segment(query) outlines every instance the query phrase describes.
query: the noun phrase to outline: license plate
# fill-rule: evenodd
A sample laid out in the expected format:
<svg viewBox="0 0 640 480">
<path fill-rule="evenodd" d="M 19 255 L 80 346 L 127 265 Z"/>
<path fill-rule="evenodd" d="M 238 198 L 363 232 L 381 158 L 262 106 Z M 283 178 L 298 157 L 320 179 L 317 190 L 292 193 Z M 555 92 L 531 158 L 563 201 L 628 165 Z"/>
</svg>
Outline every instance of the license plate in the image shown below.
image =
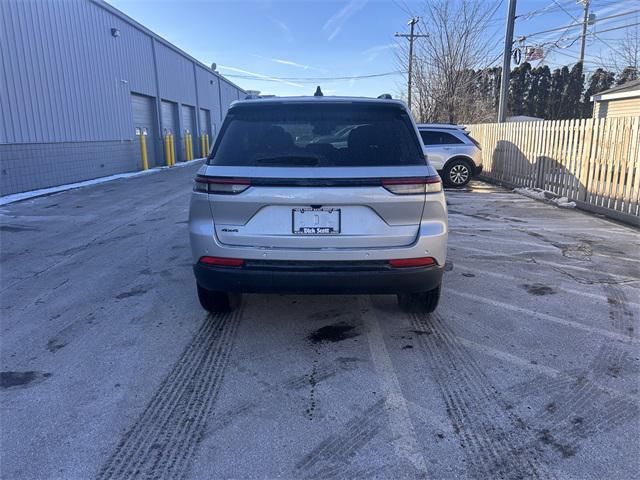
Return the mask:
<svg viewBox="0 0 640 480">
<path fill-rule="evenodd" d="M 341 213 L 340 209 L 332 208 L 321 208 L 317 209 L 309 208 L 297 208 L 292 210 L 292 230 L 294 234 L 301 235 L 331 235 L 340 233 L 341 223 Z"/>
</svg>

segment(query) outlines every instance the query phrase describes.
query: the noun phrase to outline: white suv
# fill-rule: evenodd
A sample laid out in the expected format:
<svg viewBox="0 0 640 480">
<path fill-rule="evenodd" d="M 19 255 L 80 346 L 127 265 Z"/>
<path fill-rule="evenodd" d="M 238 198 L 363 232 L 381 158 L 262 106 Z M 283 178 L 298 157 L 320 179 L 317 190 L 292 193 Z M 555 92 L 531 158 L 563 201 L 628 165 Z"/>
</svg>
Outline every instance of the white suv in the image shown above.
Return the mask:
<svg viewBox="0 0 640 480">
<path fill-rule="evenodd" d="M 383 294 L 397 294 L 402 307 L 431 311 L 437 306 L 445 261 L 448 230 L 446 205 L 440 177 L 425 158 L 416 125 L 404 103 L 395 100 L 329 97 L 293 97 L 239 101 L 231 105 L 211 153 L 197 175 L 191 200 L 189 226 L 195 274 L 201 306 L 210 311 L 231 310 L 241 292 Z"/>
<path fill-rule="evenodd" d="M 419 124 L 418 128 L 424 145 L 424 150 L 430 164 L 434 166 L 447 186 L 458 187 L 463 187 L 470 181 L 472 177 L 481 173 L 482 165 L 481 149 L 479 143 L 468 134 L 461 126 L 448 124 Z"/>
</svg>

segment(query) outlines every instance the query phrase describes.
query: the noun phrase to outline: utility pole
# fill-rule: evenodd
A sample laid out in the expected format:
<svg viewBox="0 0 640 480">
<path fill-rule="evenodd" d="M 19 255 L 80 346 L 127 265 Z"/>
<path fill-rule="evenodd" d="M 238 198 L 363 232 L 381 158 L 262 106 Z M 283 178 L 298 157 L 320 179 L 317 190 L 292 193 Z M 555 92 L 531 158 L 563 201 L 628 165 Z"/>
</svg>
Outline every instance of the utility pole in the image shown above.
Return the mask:
<svg viewBox="0 0 640 480">
<path fill-rule="evenodd" d="M 413 43 L 415 38 L 428 37 L 428 34 L 415 34 L 414 31 L 415 26 L 419 21 L 419 17 L 412 17 L 408 23 L 410 27 L 410 33 L 408 34 L 395 33 L 396 38 L 397 37 L 409 38 L 409 54 L 408 77 L 408 90 L 407 95 L 409 108 L 411 109 L 412 95 L 412 75 L 413 53 Z"/>
<path fill-rule="evenodd" d="M 514 28 L 516 7 L 516 0 L 509 0 L 504 46 L 500 94 L 498 116 L 498 122 L 503 123 L 506 119 L 507 104 L 509 87 L 509 81 Z"/>
<path fill-rule="evenodd" d="M 580 3 L 582 3 L 584 8 L 584 13 L 582 27 L 581 45 L 579 61 L 584 65 L 584 59 L 586 39 L 587 28 L 589 17 L 589 12 L 590 0 L 580 0 Z"/>
</svg>

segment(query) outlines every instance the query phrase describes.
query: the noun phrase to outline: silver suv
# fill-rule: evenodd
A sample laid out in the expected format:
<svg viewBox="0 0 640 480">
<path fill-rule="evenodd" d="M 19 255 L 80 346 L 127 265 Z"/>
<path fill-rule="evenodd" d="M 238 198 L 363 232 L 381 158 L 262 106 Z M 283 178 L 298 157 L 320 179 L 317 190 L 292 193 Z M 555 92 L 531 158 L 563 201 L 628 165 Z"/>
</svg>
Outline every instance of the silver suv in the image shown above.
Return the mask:
<svg viewBox="0 0 640 480">
<path fill-rule="evenodd" d="M 425 153 L 431 165 L 433 165 L 440 174 L 446 186 L 457 187 L 463 187 L 470 181 L 472 177 L 481 173 L 482 167 L 481 149 L 479 143 L 474 139 L 461 126 L 449 124 L 419 124 L 418 128 L 425 148 Z"/>
<path fill-rule="evenodd" d="M 297 97 L 237 101 L 230 107 L 210 155 L 196 176 L 190 207 L 189 229 L 199 301 L 207 311 L 228 311 L 234 308 L 242 292 L 354 294 L 397 294 L 401 306 L 410 310 L 433 311 L 437 306 L 445 261 L 448 229 L 446 205 L 441 180 L 434 168 L 426 161 L 416 126 L 404 103 L 395 100 L 329 97 Z"/>
</svg>

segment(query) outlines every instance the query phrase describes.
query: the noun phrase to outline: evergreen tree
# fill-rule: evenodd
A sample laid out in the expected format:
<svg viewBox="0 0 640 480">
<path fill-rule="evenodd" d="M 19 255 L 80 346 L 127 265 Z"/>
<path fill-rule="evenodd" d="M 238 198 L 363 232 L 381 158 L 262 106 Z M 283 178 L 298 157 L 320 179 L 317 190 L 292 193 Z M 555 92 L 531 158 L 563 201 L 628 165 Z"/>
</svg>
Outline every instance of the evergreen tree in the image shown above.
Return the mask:
<svg viewBox="0 0 640 480">
<path fill-rule="evenodd" d="M 613 86 L 615 79 L 615 74 L 602 68 L 598 68 L 590 77 L 588 86 L 584 94 L 582 105 L 582 118 L 588 118 L 592 116 L 593 108 L 593 103 L 591 100 L 591 96 L 595 95 L 600 92 L 608 89 Z"/>
<path fill-rule="evenodd" d="M 561 118 L 565 119 L 580 118 L 582 111 L 581 101 L 584 88 L 584 76 L 582 72 L 582 62 L 577 62 L 568 73 L 566 77 L 566 83 L 561 96 L 562 107 Z M 566 67 L 563 67 L 563 72 Z"/>
<path fill-rule="evenodd" d="M 513 115 L 527 115 L 526 99 L 531 83 L 531 77 L 530 73 L 531 69 L 531 65 L 527 62 L 526 62 L 512 70 L 510 77 L 509 93 L 508 100 L 509 107 L 508 111 Z"/>
<path fill-rule="evenodd" d="M 565 83 L 565 78 L 562 69 L 555 69 L 551 77 L 551 85 L 549 93 L 547 106 L 546 110 L 548 119 L 553 120 L 560 118 L 560 113 L 562 109 L 561 101 Z M 566 70 L 566 67 L 562 68 Z M 568 69 L 567 74 L 568 76 Z"/>
<path fill-rule="evenodd" d="M 621 85 L 629 81 L 632 81 L 638 79 L 638 70 L 631 66 L 627 66 L 629 67 L 624 68 L 622 72 L 618 75 L 617 85 Z"/>
<path fill-rule="evenodd" d="M 549 67 L 545 65 L 537 68 L 532 71 L 535 81 L 535 98 L 532 97 L 533 104 L 532 107 L 531 115 L 540 118 L 549 119 L 550 115 L 548 109 L 551 86 L 551 73 Z"/>
</svg>

